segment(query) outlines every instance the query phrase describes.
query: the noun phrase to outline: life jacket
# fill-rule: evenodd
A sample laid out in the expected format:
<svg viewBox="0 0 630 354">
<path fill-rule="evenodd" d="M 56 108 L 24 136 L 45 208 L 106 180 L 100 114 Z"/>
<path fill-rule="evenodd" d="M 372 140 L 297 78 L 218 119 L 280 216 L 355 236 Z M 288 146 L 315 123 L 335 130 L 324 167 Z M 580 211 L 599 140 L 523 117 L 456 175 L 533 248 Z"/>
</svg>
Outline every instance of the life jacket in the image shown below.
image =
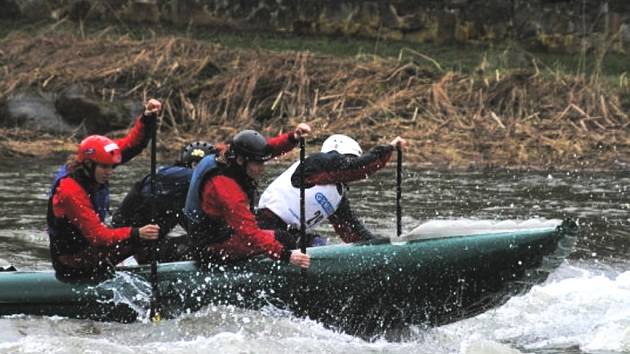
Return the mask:
<svg viewBox="0 0 630 354">
<path fill-rule="evenodd" d="M 299 165 L 297 161 L 273 181 L 261 195 L 258 206 L 259 209 L 268 209 L 281 219 L 288 225 L 296 229 L 300 227 L 300 192 L 299 188 L 293 187 L 291 183 L 291 177 Z M 307 229 L 312 229 L 329 217 L 336 211 L 343 197 L 343 189 L 339 189 L 336 184 L 330 184 L 328 185 L 316 185 L 310 188 L 305 189 L 305 219 Z"/>
<path fill-rule="evenodd" d="M 57 269 L 57 257 L 63 255 L 73 255 L 86 248 L 90 245 L 89 241 L 83 236 L 79 229 L 75 226 L 65 217 L 59 218 L 54 215 L 52 203 L 54 194 L 62 179 L 67 178 L 73 178 L 69 175 L 65 165 L 59 169 L 59 170 L 52 185 L 48 201 L 47 220 L 50 243 L 51 257 L 53 262 L 53 266 Z M 91 201 L 93 209 L 98 213 L 100 221 L 104 222 L 108 214 L 109 210 L 110 192 L 108 184 L 101 185 L 95 190 L 89 186 L 88 181 L 79 178 L 74 179 L 87 191 Z"/>
<path fill-rule="evenodd" d="M 182 166 L 166 166 L 159 169 L 156 174 L 156 184 L 155 199 L 152 195 L 150 175 L 145 176 L 142 180 L 135 184 L 124 199 L 119 208 L 113 215 L 112 224 L 117 227 L 126 226 L 140 227 L 152 223 L 157 223 L 160 227 L 160 235 L 166 235 L 179 223 L 186 228 L 182 211 L 184 207 L 189 186 L 194 169 Z"/>
<path fill-rule="evenodd" d="M 193 172 L 185 203 L 184 212 L 187 224 L 187 230 L 192 239 L 193 245 L 197 250 L 196 253 L 202 252 L 201 248 L 211 243 L 220 242 L 226 239 L 231 234 L 229 226 L 222 220 L 213 219 L 207 216 L 201 206 L 201 198 L 203 191 L 204 182 L 209 178 L 221 172 L 222 168 L 216 161 L 216 155 L 212 154 L 203 158 L 195 168 Z"/>
</svg>

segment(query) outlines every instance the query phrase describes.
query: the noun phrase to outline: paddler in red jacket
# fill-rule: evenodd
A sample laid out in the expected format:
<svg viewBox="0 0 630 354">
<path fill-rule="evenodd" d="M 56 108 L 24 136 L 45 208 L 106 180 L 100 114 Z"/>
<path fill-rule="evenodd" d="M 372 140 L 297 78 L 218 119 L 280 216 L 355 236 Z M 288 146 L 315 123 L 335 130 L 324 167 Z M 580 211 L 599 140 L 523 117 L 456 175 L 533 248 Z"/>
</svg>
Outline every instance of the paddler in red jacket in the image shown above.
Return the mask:
<svg viewBox="0 0 630 354">
<path fill-rule="evenodd" d="M 284 245 L 282 241 L 289 236 L 281 231 L 262 229 L 257 226 L 253 210 L 258 179 L 263 175 L 265 162 L 294 148 L 301 137 L 307 136 L 312 129 L 306 124 L 301 123 L 291 132 L 267 139 L 254 130 L 245 130 L 235 135 L 230 144 L 216 155 L 205 156 L 195 168 L 186 200 L 185 214 L 188 220 L 188 230 L 195 248 L 195 257 L 203 263 L 212 262 L 227 262 L 243 260 L 257 255 L 264 254 L 273 259 L 288 262 L 293 265 L 306 268 L 310 265 L 310 257 L 291 246 Z"/>
<path fill-rule="evenodd" d="M 152 130 L 156 128 L 157 115 L 161 109 L 161 102 L 151 98 L 146 104 L 144 113 L 136 119 L 134 126 L 124 138 L 115 140 L 99 135 L 88 136 L 81 141 L 75 157 L 60 169 L 53 183 L 48 204 L 47 220 L 52 263 L 58 278 L 68 280 L 98 280 L 111 275 L 116 265 L 123 260 L 138 253 L 140 240 L 157 240 L 160 228 L 156 225 L 148 225 L 138 228 L 127 227 L 111 228 L 104 223 L 109 211 L 109 181 L 116 166 L 127 162 L 143 150 L 150 139 Z"/>
</svg>

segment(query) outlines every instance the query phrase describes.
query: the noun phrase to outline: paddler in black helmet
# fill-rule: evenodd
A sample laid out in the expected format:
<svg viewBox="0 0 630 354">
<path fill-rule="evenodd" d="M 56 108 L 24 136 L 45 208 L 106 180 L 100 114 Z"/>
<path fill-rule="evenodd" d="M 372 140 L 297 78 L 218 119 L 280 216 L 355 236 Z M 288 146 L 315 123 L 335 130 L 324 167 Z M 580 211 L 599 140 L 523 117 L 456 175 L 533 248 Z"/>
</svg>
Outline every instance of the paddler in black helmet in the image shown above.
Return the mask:
<svg viewBox="0 0 630 354">
<path fill-rule="evenodd" d="M 243 260 L 263 253 L 272 259 L 283 261 L 306 269 L 310 264 L 310 257 L 296 249 L 295 242 L 284 244 L 284 239 L 288 239 L 288 235 L 284 232 L 260 228 L 256 223 L 253 211 L 257 182 L 263 175 L 265 162 L 294 148 L 301 137 L 309 136 L 311 129 L 307 124 L 301 123 L 291 132 L 267 139 L 255 130 L 244 130 L 235 135 L 228 147 L 222 147 L 217 155 L 211 155 L 202 159 L 194 171 L 186 202 L 185 213 L 188 220 L 188 230 L 195 248 L 195 258 L 202 262 L 229 262 Z"/>
</svg>

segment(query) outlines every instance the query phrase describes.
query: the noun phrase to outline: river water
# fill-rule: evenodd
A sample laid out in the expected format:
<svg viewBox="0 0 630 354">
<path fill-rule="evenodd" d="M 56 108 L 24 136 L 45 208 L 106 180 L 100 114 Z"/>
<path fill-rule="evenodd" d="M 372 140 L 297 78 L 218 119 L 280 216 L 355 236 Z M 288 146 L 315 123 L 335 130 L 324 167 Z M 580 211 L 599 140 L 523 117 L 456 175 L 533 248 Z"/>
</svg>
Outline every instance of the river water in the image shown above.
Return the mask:
<svg viewBox="0 0 630 354">
<path fill-rule="evenodd" d="M 12 316 L 0 318 L 0 353 L 233 353 L 466 353 L 630 353 L 630 172 L 470 172 L 462 173 L 412 170 L 405 167 L 403 179 L 403 231 L 407 231 L 427 220 L 476 219 L 519 220 L 534 218 L 574 218 L 581 227 L 575 252 L 542 284 L 496 308 L 473 318 L 435 328 L 411 328 L 412 335 L 399 343 L 377 338 L 367 341 L 328 329 L 321 324 L 272 307 L 257 311 L 228 307 L 209 306 L 196 313 L 154 324 L 140 322 L 131 324 L 109 323 L 53 317 Z M 23 270 L 49 269 L 45 220 L 47 193 L 52 177 L 61 161 L 37 160 L 1 160 L 0 165 L 0 265 L 12 264 Z M 368 180 L 351 185 L 350 200 L 356 212 L 376 234 L 395 235 L 395 170 L 387 169 Z M 112 208 L 116 207 L 132 183 L 147 171 L 147 161 L 132 161 L 129 165 L 118 168 L 112 182 Z M 278 174 L 282 167 L 271 165 L 267 172 L 270 177 Z M 334 238 L 329 227 L 321 231 Z"/>
</svg>

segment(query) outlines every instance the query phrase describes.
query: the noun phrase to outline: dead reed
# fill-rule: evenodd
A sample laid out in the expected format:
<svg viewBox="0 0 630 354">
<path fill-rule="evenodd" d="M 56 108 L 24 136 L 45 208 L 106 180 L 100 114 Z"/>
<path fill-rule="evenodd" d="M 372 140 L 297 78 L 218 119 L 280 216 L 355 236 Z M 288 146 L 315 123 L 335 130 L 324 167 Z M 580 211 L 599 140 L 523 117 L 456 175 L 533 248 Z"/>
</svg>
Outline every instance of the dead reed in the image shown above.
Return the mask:
<svg viewBox="0 0 630 354">
<path fill-rule="evenodd" d="M 571 76 L 533 71 L 516 71 L 488 76 L 444 71 L 436 61 L 430 58 L 423 63 L 373 57 L 343 59 L 304 52 L 272 52 L 256 50 L 236 50 L 185 38 L 161 37 L 140 41 L 103 34 L 86 38 L 64 35 L 32 37 L 12 35 L 0 43 L 0 100 L 24 88 L 58 91 L 75 84 L 81 85 L 94 97 L 106 101 L 125 99 L 139 100 L 149 96 L 162 98 L 165 106 L 161 137 L 174 149 L 193 137 L 222 142 L 240 129 L 253 128 L 272 134 L 291 128 L 301 121 L 309 122 L 315 129 L 315 136 L 323 138 L 331 133 L 351 134 L 367 147 L 389 141 L 398 134 L 410 139 L 409 160 L 417 163 L 459 168 L 510 167 L 561 168 L 610 168 L 620 161 L 630 161 L 630 128 L 628 88 L 607 92 L 598 83 L 581 76 Z"/>
</svg>

